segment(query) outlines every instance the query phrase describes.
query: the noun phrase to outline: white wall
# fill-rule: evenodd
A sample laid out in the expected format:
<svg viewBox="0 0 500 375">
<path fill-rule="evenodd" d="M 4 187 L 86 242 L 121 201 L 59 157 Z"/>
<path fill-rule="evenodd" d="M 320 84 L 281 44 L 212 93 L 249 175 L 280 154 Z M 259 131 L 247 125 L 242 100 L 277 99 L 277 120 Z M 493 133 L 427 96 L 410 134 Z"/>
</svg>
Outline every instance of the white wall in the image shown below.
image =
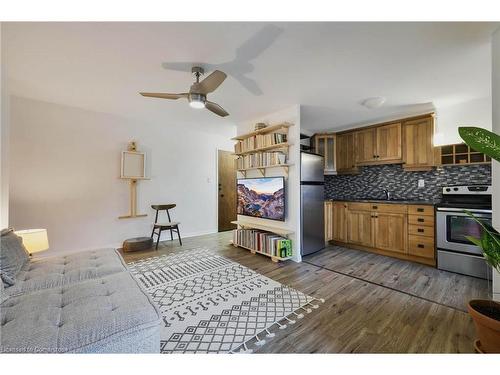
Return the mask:
<svg viewBox="0 0 500 375">
<path fill-rule="evenodd" d="M 231 137 L 235 135 L 236 127 L 226 123 L 205 124 L 195 130 L 190 127 L 159 120 L 154 123 L 147 123 L 122 117 L 17 97 L 11 97 L 10 198 L 10 224 L 17 229 L 41 227 L 48 229 L 51 253 L 107 246 L 119 246 L 124 239 L 136 236 L 150 236 L 153 213 L 150 204 L 175 203 L 179 206 L 173 211 L 173 220 L 181 222 L 181 233 L 184 237 L 217 231 L 216 148 L 232 149 Z M 138 182 L 138 212 L 149 214 L 144 218 L 119 220 L 118 216 L 129 212 L 129 182 L 119 179 L 120 153 L 131 139 L 137 141 L 139 150 L 147 152 L 147 173 L 152 180 Z"/>
<path fill-rule="evenodd" d="M 260 122 L 264 122 L 273 125 L 287 121 L 295 125 L 289 128 L 288 141 L 293 145 L 289 149 L 289 163 L 294 164 L 289 170 L 289 174 L 286 180 L 286 215 L 285 222 L 282 222 L 238 215 L 238 220 L 249 222 L 266 223 L 272 226 L 290 229 L 296 233 L 291 235 L 293 251 L 293 260 L 300 262 L 301 260 L 299 243 L 300 235 L 300 172 L 299 168 L 300 162 L 300 106 L 296 105 L 291 107 L 250 120 L 237 125 L 237 134 L 243 134 L 253 131 L 255 123 Z M 280 176 L 285 175 L 280 167 L 266 170 L 266 176 Z M 249 178 L 263 176 L 257 171 L 248 171 L 247 176 Z"/>
<path fill-rule="evenodd" d="M 1 95 L 0 118 L 0 171 L 0 228 L 6 228 L 9 224 L 9 170 L 8 159 L 9 137 L 8 110 L 8 99 L 5 75 L 5 65 L 3 60 L 5 56 L 1 53 L 2 37 L 3 33 L 2 32 L 3 25 L 0 23 L 0 58 L 1 64 L 0 71 L 0 89 Z"/>
<path fill-rule="evenodd" d="M 492 108 L 491 97 L 486 97 L 465 101 L 458 104 L 436 108 L 436 129 L 434 139 L 434 143 L 436 146 L 463 142 L 458 133 L 458 127 L 465 126 L 473 126 L 485 128 L 491 131 L 492 127 Z"/>
<path fill-rule="evenodd" d="M 492 113 L 493 119 L 493 131 L 498 134 L 500 134 L 500 27 L 494 34 L 492 40 L 492 97 L 493 109 Z M 496 161 L 492 161 L 492 168 L 493 194 L 493 226 L 500 231 L 500 163 Z M 500 301 L 500 273 L 494 273 L 493 282 L 493 298 Z"/>
</svg>

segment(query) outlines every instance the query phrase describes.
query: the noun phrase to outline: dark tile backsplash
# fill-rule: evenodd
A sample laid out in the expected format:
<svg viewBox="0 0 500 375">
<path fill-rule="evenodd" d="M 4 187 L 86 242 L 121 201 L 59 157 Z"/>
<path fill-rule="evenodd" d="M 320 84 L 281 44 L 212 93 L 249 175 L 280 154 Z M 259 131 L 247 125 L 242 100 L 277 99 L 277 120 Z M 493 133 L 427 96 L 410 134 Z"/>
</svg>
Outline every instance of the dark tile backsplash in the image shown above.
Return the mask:
<svg viewBox="0 0 500 375">
<path fill-rule="evenodd" d="M 406 172 L 401 165 L 388 165 L 360 167 L 360 175 L 325 175 L 325 191 L 326 199 L 359 199 L 368 198 L 381 199 L 385 198 L 383 189 L 389 190 L 393 199 L 420 200 L 436 200 L 441 199 L 442 186 L 484 184 L 491 184 L 491 165 L 450 166 L 425 172 Z M 424 187 L 418 188 L 418 179 L 422 179 L 426 182 Z"/>
</svg>

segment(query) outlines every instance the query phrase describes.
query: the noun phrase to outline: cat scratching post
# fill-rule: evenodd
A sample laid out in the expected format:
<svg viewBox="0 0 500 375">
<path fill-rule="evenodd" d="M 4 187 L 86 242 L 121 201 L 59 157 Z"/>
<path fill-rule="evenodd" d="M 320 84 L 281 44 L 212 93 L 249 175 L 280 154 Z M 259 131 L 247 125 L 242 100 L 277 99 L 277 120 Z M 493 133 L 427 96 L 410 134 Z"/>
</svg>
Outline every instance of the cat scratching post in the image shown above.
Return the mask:
<svg viewBox="0 0 500 375">
<path fill-rule="evenodd" d="M 121 166 L 121 174 L 120 178 L 129 180 L 130 188 L 130 213 L 127 215 L 119 216 L 120 219 L 143 217 L 147 216 L 147 214 L 137 214 L 137 184 L 138 180 L 150 180 L 145 175 L 145 160 L 146 156 L 145 153 L 138 152 L 136 142 L 133 141 L 129 143 L 127 151 L 122 151 Z"/>
</svg>

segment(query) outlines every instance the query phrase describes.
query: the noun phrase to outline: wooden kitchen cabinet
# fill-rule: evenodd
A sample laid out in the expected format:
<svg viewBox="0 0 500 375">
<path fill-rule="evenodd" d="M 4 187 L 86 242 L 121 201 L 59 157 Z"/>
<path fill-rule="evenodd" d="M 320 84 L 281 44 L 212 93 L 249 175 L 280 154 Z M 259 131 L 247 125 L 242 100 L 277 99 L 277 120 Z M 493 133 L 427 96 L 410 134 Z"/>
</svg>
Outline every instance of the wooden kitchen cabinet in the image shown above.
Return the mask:
<svg viewBox="0 0 500 375">
<path fill-rule="evenodd" d="M 361 211 L 349 208 L 347 212 L 347 242 L 349 243 L 356 244 L 368 247 L 373 247 L 372 213 L 369 211 Z"/>
<path fill-rule="evenodd" d="M 336 140 L 336 170 L 338 174 L 343 174 L 358 173 L 358 170 L 356 166 L 355 137 L 354 131 L 349 133 L 338 134 Z"/>
<path fill-rule="evenodd" d="M 332 205 L 329 222 L 334 227 L 330 227 L 329 238 L 342 246 L 351 247 L 376 253 L 435 266 L 435 260 L 434 239 L 435 235 L 434 222 L 434 207 L 430 205 L 415 205 L 373 202 L 349 202 L 335 201 L 328 203 Z"/>
<path fill-rule="evenodd" d="M 373 221 L 374 241 L 374 246 L 378 249 L 400 253 L 406 253 L 407 249 L 407 215 L 403 213 L 375 213 Z"/>
<path fill-rule="evenodd" d="M 315 153 L 322 155 L 324 158 L 324 174 L 330 174 L 335 173 L 335 160 L 336 154 L 335 150 L 336 142 L 336 134 L 316 134 L 314 137 L 314 147 Z"/>
<path fill-rule="evenodd" d="M 334 207 L 334 202 L 330 201 L 325 201 L 324 204 L 324 214 L 325 236 L 325 243 L 334 239 L 333 235 Z"/>
<path fill-rule="evenodd" d="M 429 170 L 436 165 L 435 160 L 435 149 L 433 145 L 434 123 L 434 118 L 430 116 L 422 118 L 403 122 L 403 167 L 407 170 L 419 171 Z"/>
<path fill-rule="evenodd" d="M 436 252 L 435 249 L 435 212 L 433 206 L 419 205 L 411 205 L 407 207 L 409 212 L 408 219 L 409 228 L 408 233 L 408 255 L 416 257 L 428 259 L 430 265 L 435 265 Z"/>
<path fill-rule="evenodd" d="M 362 130 L 355 132 L 356 158 L 356 164 L 364 164 L 369 163 L 371 164 L 376 161 L 376 132 L 375 128 L 369 128 L 371 129 Z"/>
<path fill-rule="evenodd" d="M 382 126 L 376 128 L 376 159 L 380 162 L 396 162 L 402 160 L 402 127 L 401 123 L 395 123 Z"/>
<path fill-rule="evenodd" d="M 434 239 L 429 237 L 412 235 L 409 235 L 409 254 L 415 256 L 431 259 L 435 259 L 435 246 Z"/>
<path fill-rule="evenodd" d="M 346 242 L 347 238 L 347 202 L 333 202 L 333 217 L 332 221 L 333 225 L 332 234 L 332 239 L 336 241 Z"/>
<path fill-rule="evenodd" d="M 360 130 L 356 132 L 356 154 L 357 156 L 356 163 L 360 165 L 367 165 L 393 163 L 401 162 L 402 158 L 402 128 L 400 122 L 375 127 L 364 130 Z"/>
</svg>

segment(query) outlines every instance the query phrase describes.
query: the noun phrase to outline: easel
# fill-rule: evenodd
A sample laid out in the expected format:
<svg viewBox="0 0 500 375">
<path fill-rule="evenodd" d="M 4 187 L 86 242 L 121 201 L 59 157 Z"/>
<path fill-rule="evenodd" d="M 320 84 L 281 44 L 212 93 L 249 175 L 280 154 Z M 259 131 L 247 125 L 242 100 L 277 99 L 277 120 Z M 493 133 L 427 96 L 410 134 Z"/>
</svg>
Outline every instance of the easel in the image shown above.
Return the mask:
<svg viewBox="0 0 500 375">
<path fill-rule="evenodd" d="M 140 217 L 146 217 L 148 214 L 137 214 L 137 180 L 148 180 L 150 179 L 145 177 L 145 154 L 137 151 L 136 142 L 133 141 L 129 143 L 127 151 L 122 151 L 121 179 L 128 179 L 130 182 L 130 213 L 127 215 L 119 216 L 119 219 L 135 218 Z M 132 160 L 131 158 L 135 159 L 136 164 L 138 161 L 141 168 L 129 171 L 129 167 L 127 165 L 127 160 Z"/>
</svg>

